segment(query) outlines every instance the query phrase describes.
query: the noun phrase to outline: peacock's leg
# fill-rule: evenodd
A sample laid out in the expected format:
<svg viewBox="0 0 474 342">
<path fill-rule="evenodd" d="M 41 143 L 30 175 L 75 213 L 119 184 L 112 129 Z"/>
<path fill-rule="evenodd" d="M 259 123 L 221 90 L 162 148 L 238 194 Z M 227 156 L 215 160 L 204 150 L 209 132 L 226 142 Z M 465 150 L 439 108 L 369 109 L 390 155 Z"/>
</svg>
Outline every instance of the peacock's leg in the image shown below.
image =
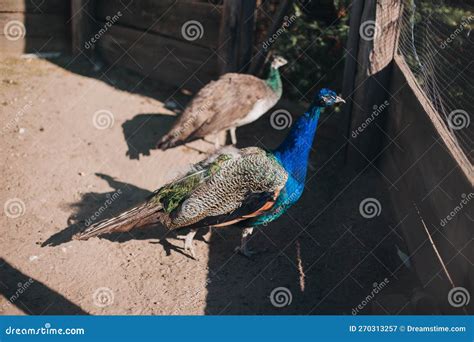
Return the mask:
<svg viewBox="0 0 474 342">
<path fill-rule="evenodd" d="M 196 259 L 196 256 L 193 243 L 193 240 L 197 232 L 197 230 L 195 229 L 191 229 L 187 235 L 178 235 L 177 238 L 185 241 L 184 248 L 185 251 L 189 251 L 194 259 Z"/>
<path fill-rule="evenodd" d="M 236 145 L 237 143 L 236 131 L 236 127 L 233 127 L 229 129 L 230 134 L 231 138 L 232 145 Z"/>
<path fill-rule="evenodd" d="M 241 245 L 235 248 L 235 251 L 240 253 L 247 257 L 250 257 L 255 254 L 255 252 L 249 249 L 248 246 L 248 242 L 252 233 L 254 228 L 253 227 L 250 227 L 242 229 Z"/>
</svg>

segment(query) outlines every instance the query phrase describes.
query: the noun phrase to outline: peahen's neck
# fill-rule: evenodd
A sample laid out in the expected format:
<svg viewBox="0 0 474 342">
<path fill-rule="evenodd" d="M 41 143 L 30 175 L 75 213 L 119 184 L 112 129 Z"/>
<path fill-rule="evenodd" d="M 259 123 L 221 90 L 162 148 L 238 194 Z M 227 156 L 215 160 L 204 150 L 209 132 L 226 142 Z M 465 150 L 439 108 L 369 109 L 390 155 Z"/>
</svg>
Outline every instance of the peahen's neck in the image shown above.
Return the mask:
<svg viewBox="0 0 474 342">
<path fill-rule="evenodd" d="M 280 75 L 278 68 L 271 67 L 270 70 L 268 78 L 266 80 L 266 84 L 279 96 L 283 95 L 282 94 L 282 83 Z"/>
<path fill-rule="evenodd" d="M 305 180 L 309 155 L 311 149 L 317 126 L 320 114 L 321 108 L 313 104 L 306 113 L 296 121 L 288 135 L 283 142 L 274 152 L 274 154 L 288 172 L 298 183 L 303 184 Z"/>
</svg>

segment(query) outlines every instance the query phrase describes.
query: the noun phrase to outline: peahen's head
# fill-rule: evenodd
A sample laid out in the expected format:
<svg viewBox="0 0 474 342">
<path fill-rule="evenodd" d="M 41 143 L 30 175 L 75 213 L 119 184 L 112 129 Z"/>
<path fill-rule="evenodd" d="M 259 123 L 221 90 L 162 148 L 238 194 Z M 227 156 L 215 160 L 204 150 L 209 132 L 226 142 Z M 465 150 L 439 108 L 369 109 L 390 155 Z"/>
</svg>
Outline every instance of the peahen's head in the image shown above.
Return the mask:
<svg viewBox="0 0 474 342">
<path fill-rule="evenodd" d="M 345 103 L 345 102 L 346 101 L 336 94 L 336 92 L 326 88 L 322 88 L 316 96 L 314 102 L 314 104 L 320 107 L 329 107 L 335 105 L 333 104 L 342 103 L 340 102 Z"/>
<path fill-rule="evenodd" d="M 287 60 L 281 56 L 277 56 L 279 55 L 275 56 L 274 57 L 272 61 L 271 66 L 271 67 L 275 69 L 277 69 L 287 64 Z"/>
</svg>

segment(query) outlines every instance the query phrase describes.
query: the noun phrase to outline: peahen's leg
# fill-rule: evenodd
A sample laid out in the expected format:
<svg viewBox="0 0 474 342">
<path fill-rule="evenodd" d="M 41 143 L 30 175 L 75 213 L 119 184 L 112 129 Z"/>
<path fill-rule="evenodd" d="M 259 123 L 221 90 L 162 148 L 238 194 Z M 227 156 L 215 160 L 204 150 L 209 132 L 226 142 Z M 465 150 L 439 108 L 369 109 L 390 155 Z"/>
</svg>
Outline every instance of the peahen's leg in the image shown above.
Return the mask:
<svg viewBox="0 0 474 342">
<path fill-rule="evenodd" d="M 220 147 L 219 135 L 217 134 L 215 134 L 215 141 L 214 146 L 217 151 Z"/>
<path fill-rule="evenodd" d="M 232 145 L 236 145 L 237 143 L 236 131 L 236 127 L 233 127 L 229 129 L 230 134 L 231 138 Z"/>
<path fill-rule="evenodd" d="M 197 232 L 197 230 L 195 229 L 191 229 L 187 235 L 178 235 L 177 238 L 185 241 L 184 248 L 185 251 L 189 251 L 194 259 L 196 259 L 196 256 L 193 243 L 193 240 Z"/>
<path fill-rule="evenodd" d="M 249 240 L 254 228 L 253 227 L 249 227 L 242 230 L 241 245 L 235 248 L 235 251 L 240 253 L 247 257 L 250 257 L 256 253 L 254 252 L 248 248 L 248 240 Z"/>
</svg>

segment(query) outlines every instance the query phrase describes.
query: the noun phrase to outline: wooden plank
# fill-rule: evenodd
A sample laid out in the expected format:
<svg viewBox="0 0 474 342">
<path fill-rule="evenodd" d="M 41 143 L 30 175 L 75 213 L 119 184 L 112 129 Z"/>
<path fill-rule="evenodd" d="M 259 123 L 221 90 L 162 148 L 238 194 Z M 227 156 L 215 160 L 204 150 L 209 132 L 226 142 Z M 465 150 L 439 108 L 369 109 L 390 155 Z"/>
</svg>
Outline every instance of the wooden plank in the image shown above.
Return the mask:
<svg viewBox="0 0 474 342">
<path fill-rule="evenodd" d="M 282 25 L 284 20 L 285 15 L 288 13 L 293 4 L 294 0 L 285 0 L 280 6 L 272 21 L 272 25 L 266 37 L 265 41 L 268 41 L 270 37 L 272 37 Z M 268 50 L 264 48 L 263 43 L 253 59 L 251 67 L 249 69 L 249 73 L 257 76 L 261 76 L 262 67 L 268 54 Z"/>
<path fill-rule="evenodd" d="M 26 36 L 31 37 L 65 37 L 69 31 L 68 25 L 66 23 L 67 20 L 65 16 L 57 14 L 44 14 L 0 13 L 0 27 L 4 28 L 8 22 L 15 20 L 16 21 L 20 21 L 25 26 L 26 32 Z M 4 30 L 0 30 L 0 35 L 5 35 Z"/>
<path fill-rule="evenodd" d="M 431 102 L 420 88 L 410 68 L 406 63 L 402 56 L 397 55 L 395 58 L 398 67 L 405 77 L 413 92 L 423 107 L 424 111 L 433 124 L 437 134 L 441 138 L 447 149 L 454 159 L 472 186 L 474 185 L 474 172 L 473 167 L 463 150 L 460 149 L 455 140 L 451 132 L 450 132 L 441 118 L 441 114 L 436 111 Z"/>
<path fill-rule="evenodd" d="M 240 23 L 240 40 L 239 45 L 238 68 L 239 72 L 243 73 L 250 69 L 253 51 L 253 39 L 255 28 L 255 18 L 256 0 L 248 0 L 243 2 L 242 13 Z"/>
<path fill-rule="evenodd" d="M 95 11 L 95 0 L 71 0 L 71 12 L 72 50 L 73 54 L 78 54 L 83 53 L 91 57 L 94 55 L 94 45 L 88 45 L 86 44 L 97 31 L 97 25 L 91 15 L 93 15 Z"/>
<path fill-rule="evenodd" d="M 219 29 L 221 18 L 221 6 L 216 6 L 209 3 L 193 2 L 170 0 L 162 0 L 158 1 L 146 0 L 124 1 L 123 4 L 119 1 L 112 1 L 98 0 L 96 17 L 101 21 L 107 21 L 106 17 L 116 15 L 119 11 L 122 15 L 119 21 L 120 25 L 164 35 L 195 44 L 200 46 L 217 48 Z M 185 23 L 191 21 L 198 21 L 202 27 L 202 30 L 197 26 L 200 33 L 202 31 L 202 37 L 194 40 L 186 40 L 182 33 L 182 28 Z"/>
<path fill-rule="evenodd" d="M 439 131 L 436 122 L 427 114 L 423 101 L 403 71 L 404 66 L 400 59 L 396 58 L 390 88 L 395 95 L 390 109 L 386 128 L 389 135 L 395 139 L 396 144 L 389 144 L 380 161 L 380 170 L 397 188 L 390 191 L 393 206 L 400 223 L 400 228 L 407 244 L 413 265 L 423 288 L 437 301 L 442 313 L 449 314 L 466 314 L 465 308 L 454 308 L 448 301 L 448 292 L 454 286 L 461 286 L 470 290 L 474 281 L 474 271 L 471 265 L 474 261 L 472 222 L 467 214 L 472 212 L 472 203 L 468 203 L 448 221 L 441 223 L 470 193 L 472 199 L 472 182 L 464 172 L 442 137 L 444 133 Z M 472 313 L 474 307 L 472 301 L 466 309 Z"/>
<path fill-rule="evenodd" d="M 359 45 L 359 29 L 361 22 L 362 13 L 364 0 L 354 0 L 352 4 L 349 19 L 350 17 L 350 22 L 349 35 L 347 41 L 343 83 L 342 95 L 346 102 L 343 108 L 345 114 L 344 116 L 344 120 L 348 120 L 343 124 L 346 129 L 346 135 L 350 137 L 351 122 L 353 103 L 352 95 L 355 89 L 355 80 L 358 66 L 356 58 L 351 57 L 356 55 L 357 57 Z M 345 162 L 347 162 L 348 148 L 349 144 L 347 144 L 345 150 Z"/>
<path fill-rule="evenodd" d="M 239 37 L 240 31 L 239 22 L 242 9 L 242 2 L 238 0 L 225 0 L 224 5 L 223 16 L 220 29 L 219 37 L 219 45 L 218 52 L 220 57 L 219 64 L 219 69 L 221 74 L 224 74 L 228 72 L 238 72 L 238 57 L 237 53 L 239 44 Z"/>
<path fill-rule="evenodd" d="M 0 4 L 0 12 L 21 12 L 25 13 L 46 14 L 61 14 L 68 17 L 70 5 L 69 6 L 69 1 L 63 0 L 2 0 Z"/>
<path fill-rule="evenodd" d="M 391 75 L 391 62 L 393 58 L 397 33 L 397 28 L 394 24 L 400 15 L 399 0 L 366 0 L 362 12 L 359 27 L 352 27 L 359 35 L 357 55 L 346 54 L 348 59 L 357 59 L 357 71 L 354 83 L 354 93 L 349 95 L 351 103 L 357 104 L 351 107 L 351 121 L 349 135 L 350 144 L 347 149 L 346 162 L 357 171 L 362 170 L 369 162 L 375 162 L 375 158 L 380 154 L 386 136 L 383 131 L 387 115 L 385 110 L 389 105 L 385 105 L 390 98 L 388 91 Z M 372 121 L 375 114 L 378 119 L 376 124 L 364 126 L 368 120 Z M 362 134 L 357 134 L 361 127 L 365 128 Z M 382 47 L 389 50 L 383 52 L 379 51 Z M 374 40 L 382 43 L 375 43 L 376 50 L 374 50 Z M 379 112 L 383 105 L 385 109 Z M 381 22 L 388 21 L 386 25 Z M 376 21 L 377 16 L 381 19 Z"/>
<path fill-rule="evenodd" d="M 23 53 L 52 52 L 63 52 L 69 50 L 69 41 L 64 37 L 56 37 L 52 39 L 47 37 L 25 37 L 21 39 L 14 41 L 7 40 L 5 36 L 0 35 L 0 55 L 18 55 Z"/>
<path fill-rule="evenodd" d="M 119 65 L 135 71 L 141 74 L 175 86 L 188 88 L 192 90 L 197 90 L 217 76 L 217 57 L 213 51 L 206 48 L 190 45 L 189 43 L 150 33 L 144 34 L 141 30 L 137 30 L 114 25 L 107 32 L 98 42 L 98 49 L 102 57 L 111 65 Z"/>
<path fill-rule="evenodd" d="M 371 76 L 381 71 L 390 64 L 394 57 L 397 45 L 399 34 L 399 28 L 400 18 L 402 11 L 402 1 L 396 0 L 390 1 L 377 1 L 376 8 L 376 18 L 375 26 L 379 31 L 375 36 L 373 42 L 373 47 L 370 53 L 369 60 L 370 58 L 369 72 Z"/>
</svg>

